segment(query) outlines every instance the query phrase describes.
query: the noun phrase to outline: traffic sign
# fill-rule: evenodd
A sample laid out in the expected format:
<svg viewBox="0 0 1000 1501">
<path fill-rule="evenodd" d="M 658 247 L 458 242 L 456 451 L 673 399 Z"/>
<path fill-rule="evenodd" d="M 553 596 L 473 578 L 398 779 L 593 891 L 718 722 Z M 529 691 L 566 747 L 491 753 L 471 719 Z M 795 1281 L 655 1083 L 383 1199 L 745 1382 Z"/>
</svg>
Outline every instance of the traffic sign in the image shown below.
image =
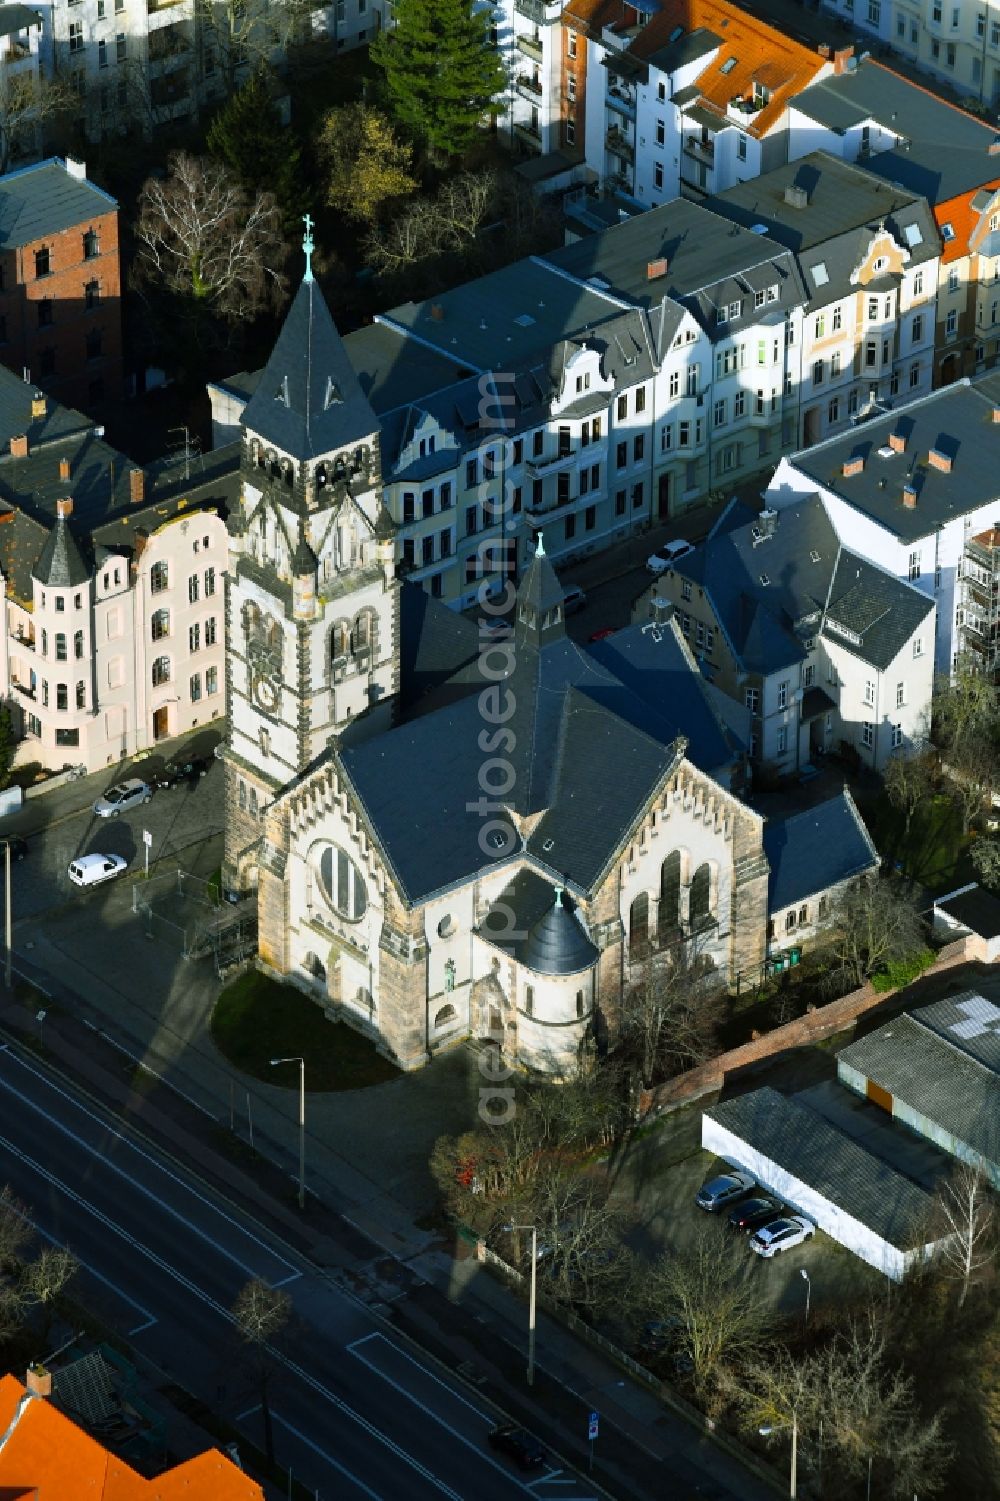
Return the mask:
<svg viewBox="0 0 1000 1501">
<path fill-rule="evenodd" d="M 590 1413 L 588 1425 L 588 1438 L 591 1443 L 597 1439 L 599 1427 L 599 1415 L 596 1411 Z"/>
<path fill-rule="evenodd" d="M 147 848 L 151 846 L 153 841 L 153 837 L 151 832 L 147 830 L 143 830 L 143 842 Z"/>
</svg>

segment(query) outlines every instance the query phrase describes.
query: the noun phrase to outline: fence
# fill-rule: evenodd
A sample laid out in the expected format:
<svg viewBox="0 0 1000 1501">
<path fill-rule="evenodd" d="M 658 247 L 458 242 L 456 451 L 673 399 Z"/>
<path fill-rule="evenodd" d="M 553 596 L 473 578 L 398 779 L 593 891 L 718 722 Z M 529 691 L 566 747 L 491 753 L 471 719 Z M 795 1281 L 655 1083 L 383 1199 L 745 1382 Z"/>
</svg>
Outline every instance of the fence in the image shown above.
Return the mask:
<svg viewBox="0 0 1000 1501">
<path fill-rule="evenodd" d="M 159 939 L 181 950 L 185 958 L 199 957 L 213 952 L 211 930 L 222 905 L 217 885 L 179 868 L 175 871 L 154 875 L 144 882 L 132 884 L 132 912 L 145 922 L 147 936 Z"/>
</svg>

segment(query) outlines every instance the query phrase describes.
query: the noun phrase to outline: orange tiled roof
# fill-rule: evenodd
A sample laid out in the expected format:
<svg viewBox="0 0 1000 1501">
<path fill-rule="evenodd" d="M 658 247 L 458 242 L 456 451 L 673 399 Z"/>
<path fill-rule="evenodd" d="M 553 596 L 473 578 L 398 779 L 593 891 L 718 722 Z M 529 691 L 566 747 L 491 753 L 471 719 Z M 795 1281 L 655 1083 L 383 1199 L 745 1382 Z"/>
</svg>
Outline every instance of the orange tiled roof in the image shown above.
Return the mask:
<svg viewBox="0 0 1000 1501">
<path fill-rule="evenodd" d="M 564 23 L 598 36 L 604 26 L 610 25 L 621 20 L 623 15 L 623 7 L 622 0 L 569 0 L 569 4 L 565 7 L 562 18 Z"/>
<path fill-rule="evenodd" d="M 980 214 L 971 208 L 972 199 L 981 191 L 996 191 L 1000 186 L 1000 178 L 995 178 L 974 189 L 933 205 L 933 213 L 939 229 L 945 224 L 951 224 L 955 238 L 943 241 L 942 262 L 946 264 L 962 258 L 969 253 L 969 241 L 980 220 Z"/>
<path fill-rule="evenodd" d="M 253 1501 L 264 1501 L 263 1490 L 217 1450 L 209 1451 L 154 1479 L 146 1479 L 104 1448 L 43 1397 L 32 1397 L 14 1422 L 26 1387 L 16 1378 L 8 1374 L 0 1379 L 0 1494 L 14 1501 L 29 1501 L 143 1501 Z"/>
</svg>

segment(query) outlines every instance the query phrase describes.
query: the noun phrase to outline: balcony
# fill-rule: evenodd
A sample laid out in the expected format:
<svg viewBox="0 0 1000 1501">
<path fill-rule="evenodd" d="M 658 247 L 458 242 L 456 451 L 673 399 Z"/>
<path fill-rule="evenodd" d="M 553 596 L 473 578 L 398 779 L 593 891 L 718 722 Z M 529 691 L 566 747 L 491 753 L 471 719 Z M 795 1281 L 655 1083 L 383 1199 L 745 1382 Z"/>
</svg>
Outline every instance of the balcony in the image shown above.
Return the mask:
<svg viewBox="0 0 1000 1501">
<path fill-rule="evenodd" d="M 543 62 L 544 52 L 541 38 L 528 33 L 518 33 L 515 39 L 517 48 L 528 58 L 539 63 Z"/>
<path fill-rule="evenodd" d="M 31 687 L 27 684 L 15 679 L 12 684 L 16 691 L 25 697 L 33 701 L 37 698 L 37 689 Z"/>
<path fill-rule="evenodd" d="M 525 462 L 526 471 L 529 476 L 538 477 L 557 472 L 572 465 L 574 461 L 580 461 L 583 450 L 571 449 L 554 454 L 536 456 L 527 458 Z"/>
<path fill-rule="evenodd" d="M 627 51 L 632 41 L 639 36 L 643 28 L 642 24 L 629 27 L 622 25 L 607 25 L 602 29 L 601 40 L 608 49 L 617 52 Z"/>
<path fill-rule="evenodd" d="M 528 145 L 530 149 L 540 149 L 542 142 L 540 126 L 531 122 L 515 122 L 513 126 L 514 134 L 521 139 L 523 144 Z"/>
<path fill-rule="evenodd" d="M 3 56 L 4 62 L 10 66 L 32 58 L 31 46 L 27 42 L 14 39 L 10 41 L 8 47 Z"/>
<path fill-rule="evenodd" d="M 521 75 L 517 77 L 515 86 L 517 94 L 532 104 L 537 104 L 541 101 L 543 90 L 540 80 L 527 75 Z"/>
<path fill-rule="evenodd" d="M 633 142 L 616 126 L 612 126 L 607 130 L 606 139 L 606 149 L 627 162 L 634 162 L 635 150 Z"/>
<path fill-rule="evenodd" d="M 607 91 L 606 102 L 608 108 L 619 112 L 629 119 L 634 120 L 636 116 L 636 100 L 635 91 L 621 84 L 610 84 Z"/>
<path fill-rule="evenodd" d="M 704 139 L 696 135 L 686 135 L 683 140 L 683 149 L 685 153 L 710 166 L 714 166 L 715 152 L 715 145 L 713 141 Z"/>
<path fill-rule="evenodd" d="M 536 25 L 547 25 L 558 21 L 561 7 L 556 0 L 550 0 L 550 4 L 542 0 L 514 0 L 514 8 L 515 12 L 524 16 Z"/>
<path fill-rule="evenodd" d="M 747 99 L 739 96 L 730 100 L 727 107 L 727 117 L 745 127 L 764 106 L 764 101 L 755 99 Z"/>
</svg>

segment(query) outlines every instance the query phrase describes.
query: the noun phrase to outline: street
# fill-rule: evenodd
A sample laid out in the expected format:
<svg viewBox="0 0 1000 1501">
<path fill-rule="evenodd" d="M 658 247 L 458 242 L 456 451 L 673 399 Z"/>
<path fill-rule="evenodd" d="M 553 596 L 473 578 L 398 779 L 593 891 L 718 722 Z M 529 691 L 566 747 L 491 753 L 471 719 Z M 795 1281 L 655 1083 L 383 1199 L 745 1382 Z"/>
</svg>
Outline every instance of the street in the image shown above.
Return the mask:
<svg viewBox="0 0 1000 1501">
<path fill-rule="evenodd" d="M 240 1352 L 229 1309 L 246 1280 L 257 1277 L 288 1291 L 294 1310 L 288 1338 L 273 1351 L 270 1387 L 278 1459 L 321 1497 L 501 1498 L 527 1495 L 571 1501 L 597 1493 L 554 1459 L 535 1478 L 523 1479 L 487 1447 L 487 1434 L 498 1415 L 467 1395 L 383 1330 L 366 1308 L 284 1246 L 50 1077 L 36 1062 L 5 1045 L 0 1050 L 0 1137 L 5 1177 L 43 1239 L 68 1244 L 81 1263 L 81 1294 L 117 1331 L 185 1388 L 220 1411 L 259 1447 L 263 1441 L 258 1384 Z"/>
</svg>

